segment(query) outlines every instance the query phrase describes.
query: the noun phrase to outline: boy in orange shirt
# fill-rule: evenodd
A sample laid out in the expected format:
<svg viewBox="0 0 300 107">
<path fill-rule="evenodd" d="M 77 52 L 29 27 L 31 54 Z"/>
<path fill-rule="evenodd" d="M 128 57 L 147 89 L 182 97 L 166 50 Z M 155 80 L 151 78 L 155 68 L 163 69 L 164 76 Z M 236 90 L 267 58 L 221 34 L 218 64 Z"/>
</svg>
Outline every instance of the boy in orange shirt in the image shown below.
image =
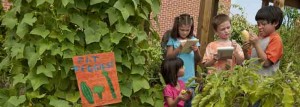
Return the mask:
<svg viewBox="0 0 300 107">
<path fill-rule="evenodd" d="M 259 73 L 259 74 L 267 76 L 273 75 L 278 68 L 279 68 L 280 60 L 282 58 L 283 54 L 283 44 L 280 35 L 275 30 L 279 29 L 282 23 L 283 19 L 283 14 L 282 10 L 278 7 L 272 6 L 265 6 L 267 7 L 262 7 L 257 13 L 255 17 L 255 19 L 257 22 L 258 31 L 258 36 L 250 33 L 250 39 L 249 41 L 253 48 L 248 50 L 248 51 L 244 49 L 244 53 L 248 53 L 249 56 L 245 55 L 246 58 L 260 58 L 259 62 L 263 62 L 263 68 L 257 72 Z M 247 45 L 242 48 L 246 48 L 249 47 L 249 43 L 247 47 Z"/>
<path fill-rule="evenodd" d="M 242 64 L 242 63 L 244 60 L 244 54 L 242 49 L 240 45 L 234 41 L 232 41 L 230 40 L 231 34 L 231 25 L 229 16 L 225 14 L 220 14 L 216 16 L 215 16 L 212 23 L 215 33 L 218 37 L 218 39 L 217 40 L 212 42 L 207 45 L 206 50 L 204 54 L 203 60 L 202 62 L 205 67 L 213 67 L 217 69 L 218 70 L 230 70 L 237 64 Z M 218 57 L 217 50 L 218 47 L 232 47 L 234 48 L 232 58 L 228 59 L 221 59 L 219 55 Z M 208 70 L 209 75 L 210 74 L 214 72 L 212 70 Z"/>
</svg>

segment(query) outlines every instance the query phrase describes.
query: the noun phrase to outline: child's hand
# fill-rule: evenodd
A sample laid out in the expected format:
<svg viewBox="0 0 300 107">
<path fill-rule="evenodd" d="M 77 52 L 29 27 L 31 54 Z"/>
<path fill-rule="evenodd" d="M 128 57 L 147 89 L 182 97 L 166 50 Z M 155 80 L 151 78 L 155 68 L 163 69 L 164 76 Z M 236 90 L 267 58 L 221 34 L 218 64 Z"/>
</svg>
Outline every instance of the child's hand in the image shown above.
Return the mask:
<svg viewBox="0 0 300 107">
<path fill-rule="evenodd" d="M 246 42 L 242 45 L 242 49 L 244 50 L 248 50 L 252 47 L 251 46 L 250 42 Z"/>
<path fill-rule="evenodd" d="M 183 90 L 181 91 L 179 96 L 183 95 L 182 96 L 182 99 L 180 99 L 185 101 L 189 99 L 192 94 L 192 90 Z M 179 98 L 181 98 L 180 96 Z"/>
<path fill-rule="evenodd" d="M 258 43 L 259 39 L 259 38 L 256 34 L 252 33 L 250 33 L 250 37 L 249 40 L 251 44 L 255 44 Z"/>
<path fill-rule="evenodd" d="M 185 101 L 186 100 L 185 96 L 186 98 L 186 94 L 182 92 L 180 92 L 180 94 L 178 96 L 179 99 Z"/>
<path fill-rule="evenodd" d="M 193 51 L 198 51 L 198 47 L 196 45 L 192 45 L 191 47 Z"/>
<path fill-rule="evenodd" d="M 220 59 L 220 55 L 218 54 L 214 54 L 213 59 L 213 60 L 218 61 Z"/>
<path fill-rule="evenodd" d="M 238 44 L 237 43 L 235 40 L 232 40 L 232 45 L 234 48 L 235 51 L 236 49 Z"/>
</svg>

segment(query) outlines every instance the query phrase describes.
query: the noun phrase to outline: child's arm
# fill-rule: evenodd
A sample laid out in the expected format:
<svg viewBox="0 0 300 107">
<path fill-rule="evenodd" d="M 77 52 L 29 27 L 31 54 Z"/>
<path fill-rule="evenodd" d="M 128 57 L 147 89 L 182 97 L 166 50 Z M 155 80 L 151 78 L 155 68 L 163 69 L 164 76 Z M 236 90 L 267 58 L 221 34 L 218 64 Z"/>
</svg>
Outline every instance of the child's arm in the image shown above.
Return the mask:
<svg viewBox="0 0 300 107">
<path fill-rule="evenodd" d="M 181 45 L 177 48 L 175 50 L 173 46 L 168 46 L 167 49 L 167 57 L 172 57 L 176 56 L 180 53 L 182 49 L 182 45 Z"/>
<path fill-rule="evenodd" d="M 166 100 L 169 107 L 177 107 L 177 103 L 178 104 L 180 100 L 184 100 L 184 95 L 180 93 L 175 99 L 174 99 L 170 97 L 166 97 Z"/>
<path fill-rule="evenodd" d="M 194 52 L 194 56 L 196 60 L 197 61 L 199 61 L 197 62 L 194 63 L 198 64 L 198 62 L 200 62 L 201 58 L 200 52 L 199 49 L 200 47 L 195 45 L 193 46 L 192 47 L 192 48 Z"/>
<path fill-rule="evenodd" d="M 256 51 L 258 56 L 259 59 L 260 57 L 260 61 L 263 62 L 264 62 L 263 65 L 265 67 L 271 66 L 273 63 L 268 59 L 266 54 L 263 49 L 262 49 L 260 45 L 258 36 L 253 34 L 251 34 L 250 37 L 250 43 L 252 44 Z"/>
<path fill-rule="evenodd" d="M 244 59 L 244 55 L 242 50 L 239 44 L 234 41 L 233 40 L 232 45 L 234 48 L 233 55 L 236 59 L 236 63 L 239 65 L 241 65 L 243 63 Z"/>
<path fill-rule="evenodd" d="M 218 59 L 216 58 L 218 57 L 213 57 L 215 58 L 209 59 L 204 63 L 204 67 L 209 67 L 214 65 L 212 64 L 215 64 Z M 215 54 L 215 56 L 216 56 L 216 55 Z"/>
<path fill-rule="evenodd" d="M 204 67 L 209 67 L 214 65 L 218 59 L 218 55 L 213 53 L 214 52 L 210 52 L 212 51 L 211 46 L 211 44 L 208 44 L 206 48 L 206 49 L 203 59 L 203 63 Z"/>
<path fill-rule="evenodd" d="M 263 64 L 264 67 L 268 67 L 272 65 L 273 63 L 268 59 L 266 54 L 262 48 L 260 47 L 260 43 L 258 42 L 254 44 L 254 49 L 255 47 L 258 56 L 261 60 L 261 62 L 265 62 Z"/>
<path fill-rule="evenodd" d="M 244 55 L 244 59 L 245 59 L 249 60 L 250 58 L 250 57 L 249 53 L 248 53 L 251 48 L 251 45 L 248 41 L 246 44 L 245 42 L 242 46 L 242 48 Z"/>
</svg>

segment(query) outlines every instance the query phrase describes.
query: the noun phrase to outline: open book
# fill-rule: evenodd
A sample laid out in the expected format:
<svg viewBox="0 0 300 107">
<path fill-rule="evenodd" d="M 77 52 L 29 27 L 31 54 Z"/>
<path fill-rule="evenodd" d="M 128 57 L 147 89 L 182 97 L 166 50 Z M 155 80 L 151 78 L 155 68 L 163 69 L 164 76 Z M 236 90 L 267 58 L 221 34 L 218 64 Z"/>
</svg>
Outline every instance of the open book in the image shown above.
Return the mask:
<svg viewBox="0 0 300 107">
<path fill-rule="evenodd" d="M 232 59 L 232 55 L 233 53 L 234 47 L 219 47 L 218 46 L 217 51 L 220 57 L 220 59 Z"/>
<path fill-rule="evenodd" d="M 191 40 L 183 40 L 179 42 L 185 42 L 182 48 L 181 53 L 190 53 L 192 50 L 191 46 L 196 45 L 197 42 L 199 42 L 199 39 L 195 39 Z"/>
</svg>

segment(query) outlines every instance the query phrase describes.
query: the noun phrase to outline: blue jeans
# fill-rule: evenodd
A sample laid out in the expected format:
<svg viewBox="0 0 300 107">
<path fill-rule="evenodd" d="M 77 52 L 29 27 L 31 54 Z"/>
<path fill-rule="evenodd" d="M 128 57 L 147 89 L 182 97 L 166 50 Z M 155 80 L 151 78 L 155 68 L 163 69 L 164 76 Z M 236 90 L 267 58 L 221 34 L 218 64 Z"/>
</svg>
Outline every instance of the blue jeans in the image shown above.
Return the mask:
<svg viewBox="0 0 300 107">
<path fill-rule="evenodd" d="M 253 106 L 254 107 L 261 107 L 261 100 L 258 100 L 258 102 L 257 100 Z"/>
<path fill-rule="evenodd" d="M 192 106 L 191 102 L 192 104 L 192 100 L 195 95 L 195 87 L 188 87 L 187 90 L 191 90 L 193 92 L 190 99 L 186 101 L 185 102 L 184 107 L 191 107 Z"/>
</svg>

